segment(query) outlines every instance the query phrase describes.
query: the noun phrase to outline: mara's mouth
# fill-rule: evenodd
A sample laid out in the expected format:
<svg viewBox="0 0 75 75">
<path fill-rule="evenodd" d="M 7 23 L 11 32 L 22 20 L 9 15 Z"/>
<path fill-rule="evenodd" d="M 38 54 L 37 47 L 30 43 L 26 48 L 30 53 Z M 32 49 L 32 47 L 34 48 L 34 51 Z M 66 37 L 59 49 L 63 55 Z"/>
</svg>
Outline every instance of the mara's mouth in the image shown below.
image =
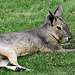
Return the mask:
<svg viewBox="0 0 75 75">
<path fill-rule="evenodd" d="M 50 36 L 51 36 L 54 41 L 55 39 L 55 41 L 60 43 L 59 39 L 57 39 L 54 35 L 50 34 Z"/>
<path fill-rule="evenodd" d="M 67 43 L 71 41 L 67 39 L 69 38 L 67 37 L 62 37 L 64 38 L 59 38 L 63 41 L 61 42 L 66 42 Z"/>
</svg>

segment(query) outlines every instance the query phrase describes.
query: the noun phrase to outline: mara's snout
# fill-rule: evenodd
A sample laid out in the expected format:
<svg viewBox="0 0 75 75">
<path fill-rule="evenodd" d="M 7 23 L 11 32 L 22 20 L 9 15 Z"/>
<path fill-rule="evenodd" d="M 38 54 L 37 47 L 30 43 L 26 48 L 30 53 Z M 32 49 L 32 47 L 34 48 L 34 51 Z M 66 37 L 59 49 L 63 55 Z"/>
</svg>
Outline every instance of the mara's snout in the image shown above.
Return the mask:
<svg viewBox="0 0 75 75">
<path fill-rule="evenodd" d="M 67 42 L 71 41 L 72 37 L 71 33 L 69 36 L 66 36 L 61 38 L 62 42 Z"/>
</svg>

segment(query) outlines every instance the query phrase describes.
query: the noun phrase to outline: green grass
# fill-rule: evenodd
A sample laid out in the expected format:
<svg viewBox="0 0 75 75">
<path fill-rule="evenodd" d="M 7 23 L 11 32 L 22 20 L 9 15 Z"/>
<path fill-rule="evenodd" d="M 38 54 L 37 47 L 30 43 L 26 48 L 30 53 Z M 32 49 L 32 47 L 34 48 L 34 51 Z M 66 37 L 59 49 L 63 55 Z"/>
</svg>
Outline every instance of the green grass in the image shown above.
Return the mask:
<svg viewBox="0 0 75 75">
<path fill-rule="evenodd" d="M 52 11 L 53 13 L 55 9 L 56 9 L 58 4 L 61 3 L 63 4 L 63 17 L 68 24 L 69 24 L 69 28 L 72 34 L 73 38 L 71 42 L 74 43 L 75 43 L 75 0 L 0 0 L 0 34 L 5 33 L 14 32 L 30 30 L 31 29 L 37 27 L 41 25 L 45 22 L 47 13 L 48 13 L 48 10 Z M 53 52 L 55 53 L 40 53 L 36 52 L 36 53 L 24 56 L 25 57 L 18 57 L 18 60 L 19 64 L 30 69 L 31 69 L 35 70 L 30 72 L 25 71 L 17 72 L 11 70 L 5 69 L 4 68 L 0 69 L 0 74 L 3 75 L 75 75 L 75 52 L 59 53 Z"/>
</svg>

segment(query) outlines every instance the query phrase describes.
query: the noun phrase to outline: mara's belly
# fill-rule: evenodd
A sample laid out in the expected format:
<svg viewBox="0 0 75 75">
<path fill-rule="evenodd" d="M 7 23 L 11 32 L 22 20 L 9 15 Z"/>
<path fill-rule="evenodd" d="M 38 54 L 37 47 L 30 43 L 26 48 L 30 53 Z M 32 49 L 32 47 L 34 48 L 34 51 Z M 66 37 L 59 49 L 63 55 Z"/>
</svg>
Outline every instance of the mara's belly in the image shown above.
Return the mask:
<svg viewBox="0 0 75 75">
<path fill-rule="evenodd" d="M 17 56 L 23 56 L 28 54 L 33 53 L 36 51 L 38 51 L 38 48 L 35 46 L 25 45 L 21 44 L 17 44 L 15 45 L 10 45 L 10 47 L 13 51 L 14 49 L 14 53 L 15 52 Z"/>
</svg>

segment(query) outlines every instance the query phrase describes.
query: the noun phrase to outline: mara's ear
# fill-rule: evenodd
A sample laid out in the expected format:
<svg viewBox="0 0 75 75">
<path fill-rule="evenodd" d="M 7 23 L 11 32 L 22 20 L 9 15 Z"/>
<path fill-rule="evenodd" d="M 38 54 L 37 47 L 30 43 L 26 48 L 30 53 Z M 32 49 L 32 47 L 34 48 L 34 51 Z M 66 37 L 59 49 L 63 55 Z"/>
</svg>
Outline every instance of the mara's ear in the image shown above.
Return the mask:
<svg viewBox="0 0 75 75">
<path fill-rule="evenodd" d="M 62 17 L 63 9 L 62 4 L 59 4 L 57 9 L 56 9 L 54 13 L 56 15 L 54 16 Z"/>
<path fill-rule="evenodd" d="M 54 18 L 56 21 L 56 16 L 55 18 L 54 14 L 52 14 L 48 9 L 48 14 L 46 18 L 46 20 L 50 23 L 51 23 L 52 26 L 53 24 Z"/>
</svg>

